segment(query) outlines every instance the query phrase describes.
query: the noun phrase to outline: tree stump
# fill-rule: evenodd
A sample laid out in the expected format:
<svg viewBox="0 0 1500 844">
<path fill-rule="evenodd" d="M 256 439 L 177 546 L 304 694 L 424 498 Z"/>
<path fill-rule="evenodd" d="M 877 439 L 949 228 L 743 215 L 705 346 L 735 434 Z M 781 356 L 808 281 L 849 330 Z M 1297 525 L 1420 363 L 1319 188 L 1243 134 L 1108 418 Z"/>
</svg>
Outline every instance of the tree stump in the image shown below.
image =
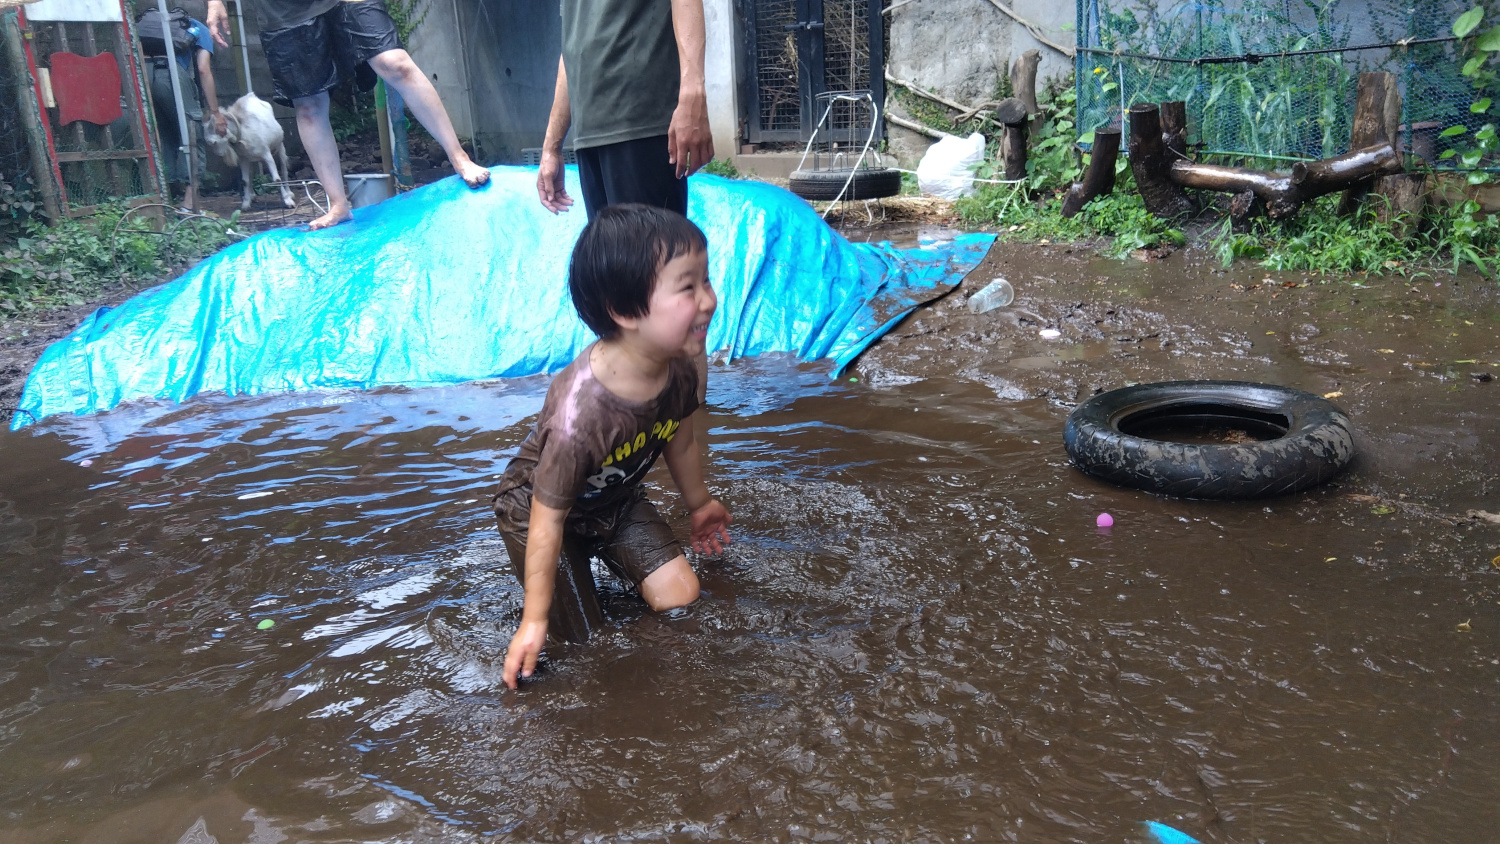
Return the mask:
<svg viewBox="0 0 1500 844">
<path fill-rule="evenodd" d="M 1378 222 L 1388 226 L 1398 239 L 1406 240 L 1416 233 L 1428 200 L 1427 177 L 1425 173 L 1401 173 L 1380 178 L 1376 181 L 1375 192 L 1377 198 L 1371 201 Z"/>
<path fill-rule="evenodd" d="M 1130 134 L 1128 151 L 1132 169 L 1138 188 L 1147 209 L 1156 216 L 1169 219 L 1193 212 L 1194 208 L 1180 184 L 1173 180 L 1170 154 L 1164 141 L 1159 107 L 1154 104 L 1137 104 L 1130 108 Z"/>
<path fill-rule="evenodd" d="M 1031 124 L 1028 128 L 1033 132 L 1040 132 L 1042 120 L 1036 94 L 1036 79 L 1038 66 L 1040 59 L 1040 52 L 1034 48 L 1024 52 L 1013 64 L 1010 70 L 1010 81 L 1013 95 L 1025 105 L 1027 114 L 1031 116 Z"/>
<path fill-rule="evenodd" d="M 1018 180 L 1027 178 L 1027 168 L 1028 152 L 1027 148 L 1028 132 L 1028 121 L 1024 118 L 1018 122 L 1005 124 L 1002 131 L 1001 149 L 1005 167 L 1005 180 Z"/>
<path fill-rule="evenodd" d="M 1401 107 L 1401 96 L 1394 73 L 1385 72 L 1364 72 L 1359 75 L 1356 106 L 1351 126 L 1351 151 L 1363 149 L 1385 144 L 1395 147 L 1399 140 L 1399 126 Z M 1345 191 L 1340 203 L 1339 214 L 1350 215 L 1358 212 L 1374 185 L 1373 177 L 1355 184 Z"/>
<path fill-rule="evenodd" d="M 1089 164 L 1081 182 L 1074 183 L 1070 188 L 1062 204 L 1061 213 L 1065 219 L 1076 215 L 1091 199 L 1112 193 L 1116 176 L 1115 171 L 1122 134 L 1119 128 L 1096 129 Z"/>
<path fill-rule="evenodd" d="M 1187 147 L 1186 138 L 1186 105 L 1183 100 L 1160 103 L 1160 117 L 1163 135 L 1163 142 L 1172 154 L 1173 159 L 1185 159 Z"/>
</svg>

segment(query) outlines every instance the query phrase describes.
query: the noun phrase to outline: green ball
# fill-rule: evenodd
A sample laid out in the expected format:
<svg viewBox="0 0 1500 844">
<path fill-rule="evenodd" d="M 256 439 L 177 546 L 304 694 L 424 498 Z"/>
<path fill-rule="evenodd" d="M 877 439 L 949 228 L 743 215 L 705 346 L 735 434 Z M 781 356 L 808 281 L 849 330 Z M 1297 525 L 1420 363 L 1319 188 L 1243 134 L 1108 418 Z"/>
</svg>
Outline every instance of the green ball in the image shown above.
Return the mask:
<svg viewBox="0 0 1500 844">
<path fill-rule="evenodd" d="M 268 618 L 266 619 L 262 619 L 257 625 L 257 629 L 262 630 L 266 630 L 272 628 L 275 624 L 274 620 Z"/>
</svg>

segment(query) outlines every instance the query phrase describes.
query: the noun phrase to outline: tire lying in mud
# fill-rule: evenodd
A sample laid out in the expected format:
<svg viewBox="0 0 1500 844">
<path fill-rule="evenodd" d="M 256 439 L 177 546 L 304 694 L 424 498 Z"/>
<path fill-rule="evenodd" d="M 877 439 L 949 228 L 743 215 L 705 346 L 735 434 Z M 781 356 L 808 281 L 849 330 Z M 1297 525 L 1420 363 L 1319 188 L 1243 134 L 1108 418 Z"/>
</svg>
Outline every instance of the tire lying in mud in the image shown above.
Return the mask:
<svg viewBox="0 0 1500 844">
<path fill-rule="evenodd" d="M 1180 381 L 1137 385 L 1095 395 L 1075 407 L 1065 425 L 1064 440 L 1069 457 L 1083 472 L 1114 484 L 1170 496 L 1207 499 L 1254 499 L 1292 493 L 1321 484 L 1343 471 L 1356 453 L 1349 416 L 1320 396 L 1281 386 L 1233 381 Z"/>
<path fill-rule="evenodd" d="M 898 195 L 901 190 L 901 171 L 889 168 L 862 168 L 837 168 L 825 170 L 797 170 L 792 173 L 789 180 L 789 188 L 795 195 L 810 201 L 831 201 L 839 198 L 847 181 L 850 185 L 842 198 L 849 200 L 875 199 Z M 850 183 L 851 172 L 854 178 Z"/>
</svg>

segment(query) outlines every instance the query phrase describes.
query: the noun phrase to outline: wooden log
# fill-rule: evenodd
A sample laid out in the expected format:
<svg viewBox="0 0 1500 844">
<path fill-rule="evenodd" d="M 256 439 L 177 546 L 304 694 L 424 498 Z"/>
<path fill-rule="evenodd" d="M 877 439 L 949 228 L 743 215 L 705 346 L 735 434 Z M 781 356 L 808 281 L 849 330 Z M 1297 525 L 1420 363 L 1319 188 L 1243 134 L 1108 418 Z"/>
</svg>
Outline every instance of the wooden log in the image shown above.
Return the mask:
<svg viewBox="0 0 1500 844">
<path fill-rule="evenodd" d="M 1388 226 L 1397 238 L 1406 240 L 1416 233 L 1428 200 L 1427 177 L 1426 173 L 1402 173 L 1381 177 L 1376 180 L 1375 198 L 1371 200 L 1378 222 Z"/>
<path fill-rule="evenodd" d="M 1163 142 L 1171 153 L 1174 160 L 1186 158 L 1186 105 L 1184 101 L 1161 102 L 1161 121 L 1163 136 Z"/>
<path fill-rule="evenodd" d="M 1385 144 L 1396 147 L 1399 141 L 1399 126 L 1401 107 L 1401 96 L 1395 75 L 1388 72 L 1364 72 L 1359 75 L 1355 110 L 1351 125 L 1351 151 L 1365 149 Z M 1345 215 L 1354 214 L 1360 209 L 1374 185 L 1374 178 L 1352 184 L 1342 197 L 1339 212 Z"/>
<path fill-rule="evenodd" d="M 1389 143 L 1314 162 L 1297 162 L 1290 174 L 1198 163 L 1182 160 L 1173 163 L 1169 171 L 1171 180 L 1182 187 L 1242 194 L 1248 191 L 1263 204 L 1266 214 L 1273 219 L 1283 219 L 1292 215 L 1306 202 L 1314 198 L 1346 188 L 1358 181 L 1399 172 L 1400 157 Z M 1254 212 L 1254 202 L 1245 201 L 1243 205 L 1246 216 Z"/>
<path fill-rule="evenodd" d="M 1130 134 L 1128 152 L 1137 187 L 1148 210 L 1160 218 L 1173 218 L 1193 211 L 1193 206 L 1180 185 L 1172 179 L 1172 165 L 1166 145 L 1163 141 L 1159 107 L 1154 104 L 1137 104 L 1130 108 Z"/>
<path fill-rule="evenodd" d="M 1036 78 L 1041 53 L 1034 48 L 1024 52 L 1013 64 L 1010 71 L 1010 79 L 1012 95 L 1024 104 L 1027 112 L 1031 117 L 1031 124 L 1028 128 L 1033 132 L 1040 131 L 1042 118 L 1036 95 Z"/>
<path fill-rule="evenodd" d="M 1005 163 L 1005 180 L 1026 179 L 1028 154 L 1027 145 L 1028 135 L 1027 120 L 1023 117 L 1021 121 L 1004 125 L 1002 132 L 1001 145 L 1003 159 Z"/>
<path fill-rule="evenodd" d="M 1062 204 L 1061 213 L 1065 219 L 1075 215 L 1093 198 L 1110 194 L 1115 184 L 1115 171 L 1121 140 L 1121 130 L 1117 128 L 1096 129 L 1089 164 L 1081 182 L 1076 182 L 1070 188 Z"/>
</svg>

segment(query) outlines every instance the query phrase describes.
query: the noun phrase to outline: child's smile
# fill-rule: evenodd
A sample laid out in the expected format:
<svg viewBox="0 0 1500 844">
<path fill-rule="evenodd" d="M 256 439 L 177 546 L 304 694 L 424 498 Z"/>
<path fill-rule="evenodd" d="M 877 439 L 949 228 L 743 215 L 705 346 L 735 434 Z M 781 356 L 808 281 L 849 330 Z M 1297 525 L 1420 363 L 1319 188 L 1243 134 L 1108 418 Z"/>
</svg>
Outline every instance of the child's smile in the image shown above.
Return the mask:
<svg viewBox="0 0 1500 844">
<path fill-rule="evenodd" d="M 662 352 L 672 355 L 698 355 L 705 349 L 708 328 L 717 305 L 717 298 L 708 279 L 707 256 L 703 250 L 696 250 L 676 257 L 664 264 L 658 273 L 650 299 L 648 312 L 640 318 L 637 327 L 641 337 Z"/>
</svg>

